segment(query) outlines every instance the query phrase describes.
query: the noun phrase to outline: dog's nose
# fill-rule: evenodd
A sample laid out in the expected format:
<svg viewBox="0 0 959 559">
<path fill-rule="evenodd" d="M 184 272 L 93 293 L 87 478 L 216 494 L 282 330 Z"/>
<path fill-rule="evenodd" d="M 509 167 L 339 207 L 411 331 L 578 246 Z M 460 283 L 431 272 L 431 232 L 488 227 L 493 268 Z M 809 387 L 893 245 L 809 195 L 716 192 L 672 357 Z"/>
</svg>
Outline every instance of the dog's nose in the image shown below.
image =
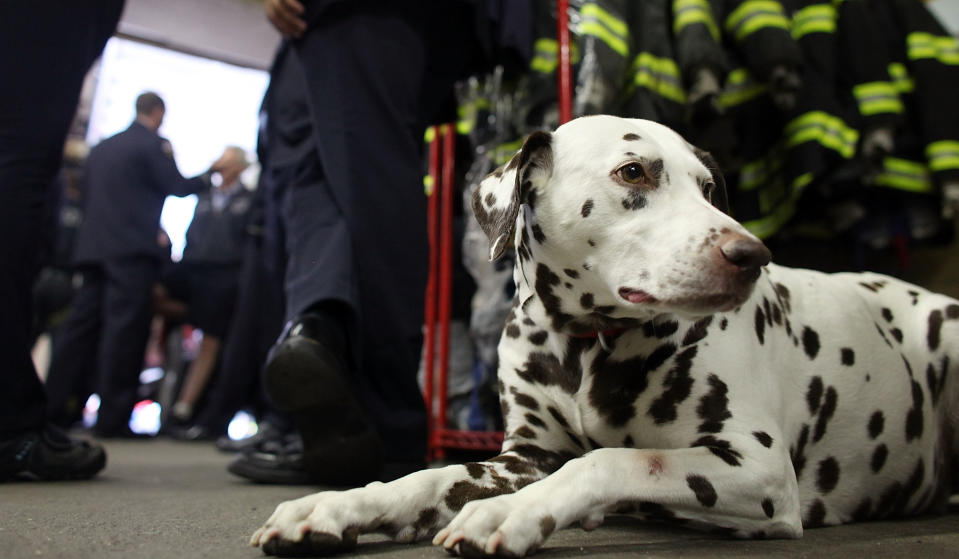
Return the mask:
<svg viewBox="0 0 959 559">
<path fill-rule="evenodd" d="M 771 252 L 762 242 L 744 237 L 736 237 L 726 241 L 720 245 L 720 250 L 726 260 L 737 267 L 746 269 L 763 267 L 771 261 Z"/>
</svg>

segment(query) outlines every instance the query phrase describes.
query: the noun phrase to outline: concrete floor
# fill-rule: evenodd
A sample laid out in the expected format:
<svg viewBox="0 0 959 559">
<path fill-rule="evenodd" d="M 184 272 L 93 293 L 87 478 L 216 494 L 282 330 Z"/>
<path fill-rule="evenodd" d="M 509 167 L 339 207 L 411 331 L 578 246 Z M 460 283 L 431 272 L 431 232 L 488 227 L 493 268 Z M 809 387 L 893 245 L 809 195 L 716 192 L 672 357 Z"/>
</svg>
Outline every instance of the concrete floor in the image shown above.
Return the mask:
<svg viewBox="0 0 959 559">
<path fill-rule="evenodd" d="M 224 470 L 231 457 L 220 453 L 209 444 L 181 443 L 160 439 L 152 441 L 108 442 L 108 468 L 95 481 L 48 483 L 24 482 L 0 484 L 0 557 L 11 559 L 50 557 L 73 559 L 130 558 L 228 558 L 235 559 L 263 557 L 260 550 L 246 546 L 249 535 L 268 517 L 277 503 L 315 491 L 313 487 L 251 485 Z M 663 526 L 648 525 L 623 517 L 610 518 L 600 529 L 587 533 L 577 528 L 560 531 L 549 540 L 537 557 L 781 557 L 930 558 L 959 557 L 959 501 L 954 497 L 950 515 L 892 522 L 871 523 L 807 531 L 804 539 L 796 541 L 736 541 Z M 362 537 L 355 557 L 444 559 L 446 553 L 425 543 L 413 545 L 394 544 L 379 537 Z"/>
</svg>

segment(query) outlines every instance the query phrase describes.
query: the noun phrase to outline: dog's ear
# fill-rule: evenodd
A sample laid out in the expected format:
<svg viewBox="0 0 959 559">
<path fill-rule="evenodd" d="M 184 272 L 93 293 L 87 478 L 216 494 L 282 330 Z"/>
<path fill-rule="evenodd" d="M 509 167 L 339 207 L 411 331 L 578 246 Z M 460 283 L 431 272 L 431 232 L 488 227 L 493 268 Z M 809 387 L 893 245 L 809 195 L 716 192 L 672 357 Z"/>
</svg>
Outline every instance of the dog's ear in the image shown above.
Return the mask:
<svg viewBox="0 0 959 559">
<path fill-rule="evenodd" d="M 693 146 L 693 152 L 703 165 L 710 171 L 714 186 L 708 200 L 716 207 L 728 215 L 730 211 L 725 180 L 716 161 L 709 152 Z"/>
<path fill-rule="evenodd" d="M 498 259 L 512 244 L 516 221 L 521 204 L 527 201 L 527 197 L 535 181 L 547 180 L 552 172 L 552 136 L 549 132 L 538 131 L 531 134 L 526 140 L 521 150 L 505 165 L 499 168 L 483 180 L 473 193 L 471 203 L 474 214 L 490 242 L 489 256 L 491 261 Z"/>
</svg>

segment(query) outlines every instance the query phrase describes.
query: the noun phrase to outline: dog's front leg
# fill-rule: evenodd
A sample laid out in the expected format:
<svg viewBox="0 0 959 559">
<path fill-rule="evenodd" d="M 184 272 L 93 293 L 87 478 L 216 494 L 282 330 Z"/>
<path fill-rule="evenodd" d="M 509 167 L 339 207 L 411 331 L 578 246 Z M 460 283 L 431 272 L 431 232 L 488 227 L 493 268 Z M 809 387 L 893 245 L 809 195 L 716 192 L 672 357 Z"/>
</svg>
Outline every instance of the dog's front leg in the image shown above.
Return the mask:
<svg viewBox="0 0 959 559">
<path fill-rule="evenodd" d="M 514 493 L 467 504 L 448 526 L 436 535 L 433 543 L 467 556 L 484 555 L 523 556 L 534 552 L 552 532 L 578 521 L 587 529 L 599 526 L 606 513 L 623 510 L 635 511 L 645 516 L 686 520 L 700 526 L 721 528 L 739 536 L 798 537 L 802 534 L 797 485 L 788 457 L 781 453 L 765 453 L 763 461 L 743 459 L 738 466 L 730 465 L 704 447 L 668 450 L 598 449 L 567 463 L 555 473 Z"/>
<path fill-rule="evenodd" d="M 419 471 L 389 483 L 374 482 L 364 487 L 343 491 L 326 491 L 280 504 L 269 519 L 251 538 L 251 545 L 262 547 L 265 553 L 272 555 L 322 555 L 340 552 L 354 547 L 359 533 L 383 533 L 400 542 L 410 542 L 429 536 L 446 523 L 469 501 L 512 492 L 542 477 L 559 467 L 559 462 L 553 465 L 507 452 L 489 461 Z"/>
</svg>

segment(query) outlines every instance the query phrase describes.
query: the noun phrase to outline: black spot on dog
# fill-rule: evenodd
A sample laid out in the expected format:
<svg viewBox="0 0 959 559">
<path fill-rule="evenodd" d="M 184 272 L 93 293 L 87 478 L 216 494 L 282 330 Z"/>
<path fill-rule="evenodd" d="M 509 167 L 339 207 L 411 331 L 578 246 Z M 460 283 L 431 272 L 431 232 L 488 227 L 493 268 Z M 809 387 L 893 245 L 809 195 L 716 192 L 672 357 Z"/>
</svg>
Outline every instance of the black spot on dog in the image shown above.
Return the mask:
<svg viewBox="0 0 959 559">
<path fill-rule="evenodd" d="M 587 242 L 590 247 L 596 247 L 597 243 L 593 240 L 588 238 Z M 583 267 L 586 270 L 590 270 L 590 266 L 588 264 L 584 264 Z"/>
<path fill-rule="evenodd" d="M 810 506 L 803 521 L 803 526 L 806 528 L 815 528 L 824 526 L 826 513 L 825 504 L 817 498 Z"/>
<path fill-rule="evenodd" d="M 727 318 L 723 318 L 720 322 L 720 330 L 725 331 L 728 326 L 728 320 Z"/>
<path fill-rule="evenodd" d="M 580 298 L 580 304 L 582 308 L 587 309 L 591 309 L 594 305 L 594 295 L 590 293 L 584 293 Z"/>
<path fill-rule="evenodd" d="M 924 400 L 923 392 L 919 383 L 913 380 L 911 383 L 913 406 L 907 413 L 905 430 L 907 442 L 920 438 L 923 432 L 923 417 L 922 408 Z"/>
<path fill-rule="evenodd" d="M 757 305 L 755 316 L 755 328 L 756 332 L 760 345 L 764 345 L 764 337 L 766 321 L 761 307 Z"/>
<path fill-rule="evenodd" d="M 594 203 L 592 199 L 587 199 L 584 203 L 581 208 L 581 214 L 584 219 L 589 216 L 594 206 Z"/>
<path fill-rule="evenodd" d="M 531 228 L 533 236 L 537 243 L 542 244 L 546 243 L 546 237 L 541 228 L 538 224 L 532 224 Z"/>
<path fill-rule="evenodd" d="M 815 415 L 819 409 L 824 391 L 824 385 L 821 377 L 815 375 L 811 380 L 807 389 L 806 399 L 810 414 Z"/>
<path fill-rule="evenodd" d="M 911 303 L 914 307 L 918 302 L 918 298 L 920 294 L 919 292 L 912 290 L 908 290 L 907 293 L 911 298 Z"/>
<path fill-rule="evenodd" d="M 532 333 L 527 338 L 530 343 L 536 346 L 539 346 L 544 344 L 548 337 L 548 331 L 543 330 Z"/>
<path fill-rule="evenodd" d="M 586 451 L 586 447 L 584 444 L 579 438 L 579 437 L 574 434 L 570 431 L 566 430 L 566 433 L 570 440 L 578 447 Z"/>
<path fill-rule="evenodd" d="M 484 201 L 486 205 L 491 207 L 495 205 L 497 200 L 495 195 L 493 194 L 495 193 L 489 192 L 484 199 Z"/>
<path fill-rule="evenodd" d="M 546 428 L 546 423 L 536 415 L 532 413 L 526 413 L 524 416 L 527 422 L 536 427 L 544 429 Z"/>
<path fill-rule="evenodd" d="M 677 418 L 677 406 L 687 399 L 690 394 L 694 381 L 690 374 L 692 363 L 698 351 L 697 347 L 693 346 L 686 349 L 677 355 L 674 361 L 675 365 L 667 374 L 663 382 L 664 393 L 652 403 L 647 414 L 654 418 L 656 424 L 661 424 L 671 422 Z"/>
<path fill-rule="evenodd" d="M 702 397 L 696 411 L 698 415 L 703 421 L 698 428 L 698 433 L 719 433 L 722 429 L 724 421 L 732 417 L 728 409 L 728 387 L 716 374 L 710 374 L 707 379 L 711 391 Z"/>
<path fill-rule="evenodd" d="M 870 463 L 873 473 L 879 473 L 885 464 L 888 454 L 888 449 L 885 444 L 879 444 L 874 450 Z"/>
<path fill-rule="evenodd" d="M 513 447 L 512 451 L 521 457 L 524 458 L 537 469 L 547 474 L 551 474 L 557 470 L 576 455 L 568 451 L 561 451 L 559 452 L 547 450 L 535 445 L 529 444 L 520 444 Z"/>
<path fill-rule="evenodd" d="M 799 479 L 806 463 L 805 450 L 808 443 L 810 429 L 808 425 L 803 425 L 799 436 L 795 446 L 790 447 L 790 456 L 797 478 Z"/>
<path fill-rule="evenodd" d="M 717 494 L 714 487 L 705 477 L 699 475 L 689 474 L 686 480 L 689 487 L 694 493 L 698 501 L 705 507 L 710 508 L 714 506 L 718 498 Z"/>
<path fill-rule="evenodd" d="M 946 307 L 945 311 L 945 315 L 947 319 L 956 320 L 954 319 L 959 319 L 959 305 L 955 304 L 951 304 Z"/>
<path fill-rule="evenodd" d="M 894 317 L 890 309 L 885 307 L 881 309 L 881 313 L 884 319 L 888 322 L 892 322 L 894 318 Z"/>
<path fill-rule="evenodd" d="M 563 270 L 564 274 L 573 279 L 578 279 L 579 277 L 579 273 L 575 270 L 567 268 Z"/>
<path fill-rule="evenodd" d="M 829 457 L 819 462 L 817 473 L 817 487 L 822 494 L 827 494 L 833 490 L 838 483 L 840 472 L 839 464 L 834 457 Z"/>
<path fill-rule="evenodd" d="M 540 530 L 541 536 L 545 538 L 554 532 L 556 527 L 556 523 L 554 518 L 550 515 L 545 515 L 540 521 Z"/>
<path fill-rule="evenodd" d="M 764 498 L 761 504 L 762 509 L 767 518 L 773 518 L 775 511 L 774 504 L 770 498 Z"/>
<path fill-rule="evenodd" d="M 573 394 L 579 388 L 581 381 L 581 368 L 575 364 L 584 348 L 593 344 L 594 340 L 573 338 L 567 346 L 566 364 L 560 362 L 558 358 L 551 354 L 536 352 L 530 353 L 527 360 L 522 369 L 517 369 L 517 373 L 520 378 L 528 383 L 549 386 L 558 386 L 568 393 Z"/>
<path fill-rule="evenodd" d="M 430 507 L 420 511 L 419 515 L 413 525 L 414 529 L 417 533 L 429 532 L 435 527 L 439 518 L 439 511 L 434 507 Z"/>
<path fill-rule="evenodd" d="M 804 350 L 810 359 L 815 359 L 819 351 L 820 347 L 819 337 L 817 333 L 808 326 L 804 328 L 802 335 L 802 341 Z"/>
<path fill-rule="evenodd" d="M 622 205 L 625 210 L 638 210 L 644 208 L 647 203 L 646 197 L 642 195 L 639 191 L 631 190 L 627 192 L 626 197 L 622 199 Z"/>
<path fill-rule="evenodd" d="M 941 327 L 943 323 L 943 316 L 942 311 L 936 310 L 931 312 L 928 318 L 928 327 L 927 340 L 928 346 L 931 351 L 937 350 L 940 344 Z"/>
<path fill-rule="evenodd" d="M 640 136 L 634 133 L 628 133 L 623 136 L 623 140 L 628 141 L 635 141 L 642 140 Z"/>
<path fill-rule="evenodd" d="M 791 294 L 788 288 L 783 284 L 777 283 L 774 287 L 776 293 L 780 301 L 783 306 L 784 310 L 787 314 L 791 311 Z"/>
<path fill-rule="evenodd" d="M 914 376 L 913 370 L 911 365 L 908 360 L 905 356 L 904 354 L 900 354 L 902 360 L 905 368 L 911 380 Z"/>
<path fill-rule="evenodd" d="M 880 410 L 876 410 L 871 416 L 868 425 L 868 431 L 870 439 L 874 440 L 883 432 L 884 426 L 884 413 Z"/>
<path fill-rule="evenodd" d="M 897 342 L 901 344 L 903 340 L 903 335 L 902 331 L 898 328 L 895 328 L 895 327 L 890 330 L 890 334 Z"/>
<path fill-rule="evenodd" d="M 826 392 L 825 399 L 816 424 L 813 437 L 813 442 L 818 442 L 824 435 L 826 431 L 828 423 L 834 414 L 837 406 L 838 394 L 834 387 L 829 387 Z"/>
<path fill-rule="evenodd" d="M 532 428 L 527 425 L 523 425 L 514 432 L 515 437 L 523 439 L 531 440 L 535 440 L 537 436 L 535 432 Z"/>
<path fill-rule="evenodd" d="M 777 325 L 782 325 L 783 319 L 782 313 L 781 309 L 779 305 L 772 305 L 772 314 L 773 322 Z"/>
<path fill-rule="evenodd" d="M 593 363 L 594 378 L 589 394 L 589 400 L 610 425 L 620 428 L 636 415 L 635 402 L 640 393 L 647 389 L 647 376 L 664 364 L 677 351 L 674 343 L 663 343 L 648 356 L 638 356 L 622 361 L 609 361 L 607 353 L 601 353 Z"/>
<path fill-rule="evenodd" d="M 892 348 L 893 347 L 891 343 L 885 335 L 884 331 L 882 329 L 879 325 L 878 323 L 874 323 L 877 331 L 881 337 L 888 347 Z"/>
<path fill-rule="evenodd" d="M 761 431 L 753 432 L 753 436 L 766 448 L 771 448 L 773 443 L 773 439 L 768 433 Z"/>
<path fill-rule="evenodd" d="M 725 440 L 719 439 L 712 435 L 708 435 L 702 437 L 694 442 L 690 447 L 704 447 L 713 454 L 718 457 L 731 466 L 740 466 L 741 462 L 742 454 L 733 448 L 729 442 Z"/>
<path fill-rule="evenodd" d="M 694 324 L 686 333 L 681 345 L 686 346 L 694 344 L 700 341 L 706 337 L 708 333 L 708 327 L 711 323 L 713 318 L 712 316 L 708 316 L 694 323 Z"/>
<path fill-rule="evenodd" d="M 605 306 L 598 306 L 594 309 L 596 313 L 603 315 L 609 315 L 617 309 L 614 305 L 607 305 Z"/>
<path fill-rule="evenodd" d="M 548 406 L 547 409 L 548 412 L 558 424 L 564 428 L 569 428 L 569 424 L 567 420 L 564 416 L 559 410 L 552 406 Z"/>
<path fill-rule="evenodd" d="M 534 411 L 538 411 L 540 407 L 538 400 L 526 394 L 516 392 L 514 396 L 514 400 L 517 405 Z"/>
<path fill-rule="evenodd" d="M 445 504 L 453 511 L 459 511 L 468 502 L 492 497 L 508 493 L 510 490 L 504 487 L 492 487 L 480 485 L 469 481 L 458 481 L 451 486 L 444 499 Z"/>
<path fill-rule="evenodd" d="M 763 300 L 763 308 L 766 321 L 767 325 L 771 327 L 773 323 L 772 314 L 770 306 L 768 299 L 764 297 Z"/>
<path fill-rule="evenodd" d="M 520 337 L 521 333 L 520 328 L 515 324 L 511 323 L 506 326 L 505 330 L 505 334 L 510 338 L 516 339 Z"/>
<path fill-rule="evenodd" d="M 842 364 L 846 366 L 850 366 L 854 365 L 855 361 L 855 354 L 853 349 L 847 347 L 841 349 L 841 360 Z"/>
<path fill-rule="evenodd" d="M 478 479 L 482 478 L 486 471 L 486 467 L 481 464 L 473 462 L 465 464 L 468 473 L 472 479 Z"/>
<path fill-rule="evenodd" d="M 623 446 L 629 448 L 633 448 L 635 447 L 635 443 L 632 436 L 631 435 L 627 435 L 624 439 L 623 444 Z"/>
<path fill-rule="evenodd" d="M 650 321 L 643 324 L 643 329 L 644 335 L 648 338 L 654 338 L 662 339 L 671 336 L 678 330 L 679 324 L 675 321 L 669 321 L 659 324 Z"/>
</svg>

